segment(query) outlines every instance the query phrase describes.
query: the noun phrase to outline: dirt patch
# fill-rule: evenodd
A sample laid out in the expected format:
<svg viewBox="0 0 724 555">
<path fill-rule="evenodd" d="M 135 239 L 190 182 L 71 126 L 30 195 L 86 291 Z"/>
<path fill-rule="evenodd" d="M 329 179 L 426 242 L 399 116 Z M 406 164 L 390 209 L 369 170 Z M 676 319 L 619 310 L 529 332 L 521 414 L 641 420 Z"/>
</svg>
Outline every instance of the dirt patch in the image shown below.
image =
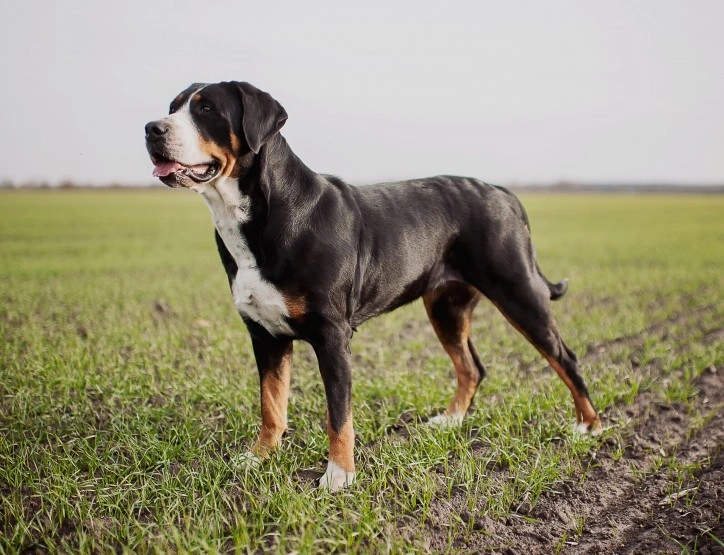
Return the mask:
<svg viewBox="0 0 724 555">
<path fill-rule="evenodd" d="M 618 496 L 595 514 L 587 534 L 583 535 L 576 552 L 625 552 L 643 553 L 680 552 L 683 545 L 690 549 L 707 541 L 715 545 L 707 532 L 717 531 L 716 536 L 722 539 L 722 508 L 724 504 L 724 483 L 721 470 L 724 442 L 724 376 L 714 368 L 709 368 L 696 379 L 700 403 L 711 405 L 706 414 L 713 417 L 699 432 L 687 440 L 690 418 L 675 410 L 675 406 L 656 404 L 632 439 L 632 455 L 640 459 L 639 467 L 649 473 L 644 480 L 635 481 L 629 489 L 630 495 Z M 668 455 L 675 455 L 678 467 L 702 465 L 692 478 L 679 485 L 671 472 L 652 470 L 657 447 Z M 617 474 L 602 468 L 592 478 L 608 478 Z M 631 480 L 625 469 L 621 477 Z"/>
<path fill-rule="evenodd" d="M 722 517 L 722 505 L 724 505 L 724 450 L 720 449 L 712 464 L 688 482 L 683 484 L 681 490 L 666 497 L 655 506 L 649 519 L 641 525 L 637 532 L 624 539 L 630 552 L 637 553 L 657 553 L 666 547 L 677 553 L 683 551 L 684 547 L 691 552 L 705 555 L 724 554 L 724 548 L 713 538 L 724 539 L 724 521 Z"/>
</svg>

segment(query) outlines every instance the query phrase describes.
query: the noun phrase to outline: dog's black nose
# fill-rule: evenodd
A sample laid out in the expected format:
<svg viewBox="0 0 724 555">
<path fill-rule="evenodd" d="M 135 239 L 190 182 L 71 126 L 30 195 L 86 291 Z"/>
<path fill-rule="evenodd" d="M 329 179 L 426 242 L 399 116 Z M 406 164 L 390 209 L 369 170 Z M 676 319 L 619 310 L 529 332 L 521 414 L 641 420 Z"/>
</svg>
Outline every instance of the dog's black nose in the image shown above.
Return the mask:
<svg viewBox="0 0 724 555">
<path fill-rule="evenodd" d="M 160 137 L 168 133 L 169 129 L 168 125 L 161 121 L 154 121 L 146 124 L 145 129 L 146 137 L 151 139 Z"/>
</svg>

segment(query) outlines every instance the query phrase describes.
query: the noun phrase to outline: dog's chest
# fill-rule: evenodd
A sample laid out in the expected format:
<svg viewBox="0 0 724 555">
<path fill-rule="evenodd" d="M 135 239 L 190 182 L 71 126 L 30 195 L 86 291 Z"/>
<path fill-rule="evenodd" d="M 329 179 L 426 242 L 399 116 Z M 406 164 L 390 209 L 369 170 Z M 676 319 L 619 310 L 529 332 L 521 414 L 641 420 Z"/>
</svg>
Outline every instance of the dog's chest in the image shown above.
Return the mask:
<svg viewBox="0 0 724 555">
<path fill-rule="evenodd" d="M 259 270 L 255 259 L 240 228 L 241 224 L 247 221 L 249 210 L 249 199 L 242 196 L 231 188 L 224 189 L 223 184 L 200 191 L 211 212 L 215 227 L 237 266 L 237 272 L 231 286 L 232 296 L 237 309 L 241 315 L 257 322 L 274 335 L 292 335 L 292 331 L 286 320 L 289 314 L 283 296 L 273 284 L 265 280 Z"/>
</svg>

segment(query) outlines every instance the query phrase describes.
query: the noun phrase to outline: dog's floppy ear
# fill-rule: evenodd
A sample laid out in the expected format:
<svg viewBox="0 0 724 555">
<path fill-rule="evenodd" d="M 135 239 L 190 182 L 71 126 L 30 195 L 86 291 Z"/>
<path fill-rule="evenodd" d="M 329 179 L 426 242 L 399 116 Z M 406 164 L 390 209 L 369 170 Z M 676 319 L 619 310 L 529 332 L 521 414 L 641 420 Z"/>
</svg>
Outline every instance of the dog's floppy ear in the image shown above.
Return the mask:
<svg viewBox="0 0 724 555">
<path fill-rule="evenodd" d="M 261 147 L 279 131 L 287 119 L 287 114 L 283 107 L 270 95 L 245 82 L 235 82 L 240 96 L 243 107 L 242 129 L 247 142 L 253 153 L 258 154 Z"/>
</svg>

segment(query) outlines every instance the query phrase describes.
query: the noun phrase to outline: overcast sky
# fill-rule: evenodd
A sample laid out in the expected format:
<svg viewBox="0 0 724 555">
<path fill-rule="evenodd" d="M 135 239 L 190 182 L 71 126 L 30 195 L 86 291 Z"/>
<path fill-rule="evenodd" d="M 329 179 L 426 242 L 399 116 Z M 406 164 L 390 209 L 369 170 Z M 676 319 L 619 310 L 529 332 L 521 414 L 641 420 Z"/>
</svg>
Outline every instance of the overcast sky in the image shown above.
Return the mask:
<svg viewBox="0 0 724 555">
<path fill-rule="evenodd" d="M 149 183 L 153 181 L 143 141 L 143 124 L 164 115 L 171 99 L 193 81 L 245 80 L 272 94 L 286 109 L 290 117 L 282 132 L 298 155 L 315 171 L 336 174 L 354 183 L 448 173 L 473 176 L 503 184 L 567 180 L 706 183 L 724 181 L 724 1 L 656 0 L 559 1 L 381 2 L 158 2 L 142 0 L 84 2 L 3 0 L 0 28 L 0 70 L 4 82 L 0 102 L 0 179 L 60 181 L 66 178 L 85 183 Z"/>
</svg>

